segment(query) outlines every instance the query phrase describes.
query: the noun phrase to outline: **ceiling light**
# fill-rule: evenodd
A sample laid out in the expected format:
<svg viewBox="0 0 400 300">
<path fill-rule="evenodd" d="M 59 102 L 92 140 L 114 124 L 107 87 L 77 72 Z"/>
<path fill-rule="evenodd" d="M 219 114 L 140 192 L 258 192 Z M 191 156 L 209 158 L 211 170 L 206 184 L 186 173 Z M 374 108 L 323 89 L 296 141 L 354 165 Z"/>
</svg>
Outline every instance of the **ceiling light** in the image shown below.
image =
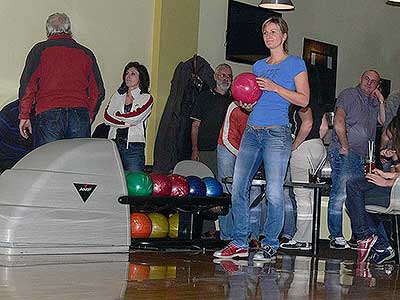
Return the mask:
<svg viewBox="0 0 400 300">
<path fill-rule="evenodd" d="M 295 8 L 293 3 L 289 0 L 262 0 L 260 4 L 258 6 L 260 7 L 269 9 L 274 10 L 292 10 Z"/>
</svg>

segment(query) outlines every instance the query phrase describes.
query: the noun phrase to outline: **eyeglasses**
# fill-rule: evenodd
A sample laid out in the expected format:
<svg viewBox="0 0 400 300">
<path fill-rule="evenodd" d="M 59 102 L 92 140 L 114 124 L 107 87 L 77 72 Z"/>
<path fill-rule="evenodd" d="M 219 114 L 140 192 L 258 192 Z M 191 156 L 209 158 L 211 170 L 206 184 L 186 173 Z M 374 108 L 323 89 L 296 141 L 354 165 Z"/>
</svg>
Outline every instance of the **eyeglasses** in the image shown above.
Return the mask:
<svg viewBox="0 0 400 300">
<path fill-rule="evenodd" d="M 233 75 L 232 74 L 220 73 L 216 73 L 217 76 L 223 79 L 227 79 L 231 80 L 233 77 Z"/>
<path fill-rule="evenodd" d="M 380 82 L 380 80 L 378 80 L 371 78 L 367 75 L 364 75 L 363 78 L 363 80 L 365 80 L 369 82 L 373 85 L 378 85 Z"/>
</svg>

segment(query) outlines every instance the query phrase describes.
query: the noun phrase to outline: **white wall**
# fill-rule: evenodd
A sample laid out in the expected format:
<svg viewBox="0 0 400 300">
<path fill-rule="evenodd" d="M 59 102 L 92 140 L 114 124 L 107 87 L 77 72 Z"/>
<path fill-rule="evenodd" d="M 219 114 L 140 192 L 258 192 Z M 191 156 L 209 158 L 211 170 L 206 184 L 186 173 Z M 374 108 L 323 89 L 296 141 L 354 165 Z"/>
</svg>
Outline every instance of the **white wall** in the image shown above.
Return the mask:
<svg viewBox="0 0 400 300">
<path fill-rule="evenodd" d="M 137 60 L 146 65 L 150 71 L 152 40 L 153 15 L 154 1 L 144 0 L 120 0 L 116 1 L 100 0 L 34 0 L 0 0 L 0 35 L 2 39 L 0 50 L 0 107 L 12 100 L 16 99 L 19 85 L 19 78 L 22 71 L 27 53 L 35 43 L 46 39 L 45 32 L 45 22 L 49 14 L 56 12 L 66 12 L 71 19 L 73 34 L 77 41 L 93 50 L 97 58 L 102 74 L 106 89 L 106 98 L 102 106 L 108 101 L 110 96 L 120 84 L 123 68 L 128 61 Z M 103 121 L 100 112 L 95 122 Z"/>
<path fill-rule="evenodd" d="M 374 68 L 380 72 L 383 78 L 392 80 L 392 90 L 400 87 L 400 35 L 397 30 L 400 26 L 400 7 L 387 6 L 383 0 L 292 0 L 297 8 L 292 12 L 284 12 L 283 16 L 289 22 L 289 48 L 292 54 L 302 56 L 303 38 L 305 37 L 333 44 L 338 45 L 338 64 L 337 93 L 345 88 L 356 84 L 360 75 L 365 69 Z M 201 0 L 199 30 L 199 54 L 207 59 L 214 65 L 224 61 L 225 53 L 224 47 L 228 0 Z M 233 65 L 235 74 L 245 71 L 250 70 L 250 66 L 227 62 Z M 243 0 L 239 2 L 257 5 L 260 1 L 258 0 Z"/>
</svg>

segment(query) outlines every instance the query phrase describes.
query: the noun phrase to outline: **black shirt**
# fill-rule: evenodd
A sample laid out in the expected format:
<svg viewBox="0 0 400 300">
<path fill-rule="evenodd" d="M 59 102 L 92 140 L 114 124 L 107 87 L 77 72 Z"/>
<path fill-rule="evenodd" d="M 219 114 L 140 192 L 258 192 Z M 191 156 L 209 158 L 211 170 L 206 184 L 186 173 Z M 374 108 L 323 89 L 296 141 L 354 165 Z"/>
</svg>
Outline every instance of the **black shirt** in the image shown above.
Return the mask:
<svg viewBox="0 0 400 300">
<path fill-rule="evenodd" d="M 325 113 L 325 109 L 316 103 L 315 99 L 310 99 L 309 107 L 311 108 L 313 121 L 312 127 L 310 132 L 304 141 L 312 139 L 320 138 L 319 130 L 322 122 L 322 119 Z M 289 111 L 289 119 L 292 126 L 292 135 L 297 136 L 302 123 L 301 119 L 298 113 L 298 111 L 302 108 L 297 106 L 293 108 L 292 106 Z"/>
<path fill-rule="evenodd" d="M 211 90 L 208 90 L 201 93 L 197 99 L 191 114 L 191 118 L 197 120 L 201 121 L 199 129 L 198 140 L 198 151 L 211 151 L 216 149 L 218 141 L 219 132 L 221 127 L 228 107 L 232 101 L 232 98 L 229 91 L 225 96 Z"/>
</svg>

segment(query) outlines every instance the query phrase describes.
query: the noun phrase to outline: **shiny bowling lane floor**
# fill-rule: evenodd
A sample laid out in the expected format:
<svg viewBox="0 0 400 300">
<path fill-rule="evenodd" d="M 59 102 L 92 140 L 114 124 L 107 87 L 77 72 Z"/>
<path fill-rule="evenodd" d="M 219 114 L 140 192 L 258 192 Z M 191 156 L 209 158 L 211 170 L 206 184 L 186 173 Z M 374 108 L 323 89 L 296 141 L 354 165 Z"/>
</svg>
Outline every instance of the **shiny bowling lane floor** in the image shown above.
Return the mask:
<svg viewBox="0 0 400 300">
<path fill-rule="evenodd" d="M 363 264 L 358 266 L 351 257 L 338 259 L 315 258 L 290 255 L 280 255 L 275 263 L 254 263 L 251 257 L 247 260 L 215 260 L 209 252 L 205 253 L 185 252 L 134 252 L 129 255 L 125 254 L 116 255 L 106 254 L 60 256 L 56 255 L 8 256 L 0 256 L 0 300 L 11 300 L 68 300 L 165 299 L 269 299 L 273 300 L 292 299 L 325 299 L 329 300 L 350 299 L 354 300 L 363 299 L 400 299 L 400 273 L 397 265 L 387 264 L 379 268 Z"/>
<path fill-rule="evenodd" d="M 124 299 L 269 299 L 273 300 L 292 299 L 325 299 L 329 300 L 350 299 L 356 300 L 361 299 L 400 299 L 400 292 L 399 269 L 397 265 L 387 264 L 378 268 L 364 264 L 359 265 L 351 259 L 316 259 L 309 257 L 285 255 L 280 255 L 275 263 L 257 263 L 250 260 L 214 260 L 211 254 L 155 253 L 131 253 L 127 288 Z"/>
</svg>

